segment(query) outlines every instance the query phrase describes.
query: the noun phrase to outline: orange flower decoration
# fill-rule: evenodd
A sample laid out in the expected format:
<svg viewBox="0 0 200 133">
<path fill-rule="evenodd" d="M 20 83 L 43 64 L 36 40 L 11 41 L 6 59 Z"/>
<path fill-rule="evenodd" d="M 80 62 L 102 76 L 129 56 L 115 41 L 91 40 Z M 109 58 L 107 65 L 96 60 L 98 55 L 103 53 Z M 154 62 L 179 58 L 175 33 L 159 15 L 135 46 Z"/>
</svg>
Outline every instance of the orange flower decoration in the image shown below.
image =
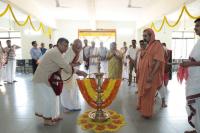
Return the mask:
<svg viewBox="0 0 200 133">
<path fill-rule="evenodd" d="M 83 130 L 90 130 L 98 133 L 105 132 L 113 132 L 118 130 L 123 126 L 126 124 L 124 118 L 121 114 L 118 114 L 117 112 L 110 110 L 108 110 L 106 111 L 110 113 L 110 119 L 109 119 L 105 122 L 96 122 L 92 120 L 88 117 L 88 115 L 92 110 L 84 112 L 81 116 L 80 115 L 77 121 L 80 126 L 81 126 Z"/>
</svg>

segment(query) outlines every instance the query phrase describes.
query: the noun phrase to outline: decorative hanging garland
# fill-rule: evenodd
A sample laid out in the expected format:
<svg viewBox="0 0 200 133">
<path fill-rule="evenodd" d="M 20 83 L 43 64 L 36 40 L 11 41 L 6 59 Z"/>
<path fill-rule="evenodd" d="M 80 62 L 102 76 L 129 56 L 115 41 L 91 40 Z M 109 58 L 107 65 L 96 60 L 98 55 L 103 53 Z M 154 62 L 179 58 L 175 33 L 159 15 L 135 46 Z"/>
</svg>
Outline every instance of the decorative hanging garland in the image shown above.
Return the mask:
<svg viewBox="0 0 200 133">
<path fill-rule="evenodd" d="M 177 20 L 174 24 L 170 24 L 166 16 L 164 16 L 164 17 L 161 24 L 160 28 L 156 28 L 154 23 L 152 23 L 150 27 L 154 30 L 154 31 L 159 32 L 161 31 L 165 23 L 168 24 L 166 25 L 170 27 L 171 28 L 175 28 L 173 27 L 177 26 L 180 21 L 182 17 L 184 12 L 192 19 L 195 19 L 200 18 L 200 16 L 195 16 L 191 15 L 186 6 L 184 5 L 179 16 Z"/>
<path fill-rule="evenodd" d="M 1 13 L 0 12 L 0 17 L 2 17 L 9 11 L 10 11 L 12 16 L 14 20 L 17 25 L 22 27 L 27 25 L 28 22 L 30 22 L 30 24 L 33 30 L 37 32 L 41 30 L 43 31 L 43 33 L 49 37 L 51 37 L 52 31 L 52 29 L 48 27 L 48 28 L 45 32 L 45 27 L 43 23 L 41 21 L 38 29 L 36 28 L 35 27 L 32 21 L 30 16 L 27 16 L 26 20 L 23 22 L 19 22 L 16 17 L 13 11 L 11 6 L 8 4 L 5 10 Z"/>
</svg>

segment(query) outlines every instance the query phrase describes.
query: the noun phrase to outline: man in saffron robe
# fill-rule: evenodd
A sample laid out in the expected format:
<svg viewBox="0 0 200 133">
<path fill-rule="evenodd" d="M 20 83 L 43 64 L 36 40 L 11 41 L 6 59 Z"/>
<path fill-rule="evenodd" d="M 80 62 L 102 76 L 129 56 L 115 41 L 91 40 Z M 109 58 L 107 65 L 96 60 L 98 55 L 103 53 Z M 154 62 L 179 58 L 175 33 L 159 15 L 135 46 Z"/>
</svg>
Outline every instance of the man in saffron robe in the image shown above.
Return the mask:
<svg viewBox="0 0 200 133">
<path fill-rule="evenodd" d="M 147 41 L 147 46 L 145 50 L 145 51 L 140 54 L 140 62 L 139 60 L 137 75 L 138 73 L 138 108 L 140 112 L 143 117 L 148 118 L 152 117 L 153 113 L 154 101 L 155 96 L 158 89 L 162 84 L 162 80 L 164 72 L 164 61 L 165 63 L 164 54 L 164 50 L 161 45 L 160 42 L 155 40 L 155 35 L 152 29 L 145 29 L 143 33 L 143 38 L 146 43 Z"/>
</svg>

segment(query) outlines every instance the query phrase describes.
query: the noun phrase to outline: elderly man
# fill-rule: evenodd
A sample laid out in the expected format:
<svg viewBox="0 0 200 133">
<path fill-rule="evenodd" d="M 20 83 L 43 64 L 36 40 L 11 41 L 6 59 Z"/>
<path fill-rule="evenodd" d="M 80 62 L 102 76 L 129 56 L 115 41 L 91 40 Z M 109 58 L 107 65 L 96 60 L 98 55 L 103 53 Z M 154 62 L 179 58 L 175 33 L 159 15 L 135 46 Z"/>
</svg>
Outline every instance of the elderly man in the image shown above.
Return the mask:
<svg viewBox="0 0 200 133">
<path fill-rule="evenodd" d="M 73 64 L 69 64 L 63 57 L 63 53 L 67 51 L 68 45 L 68 40 L 64 38 L 60 38 L 57 42 L 57 47 L 54 48 L 50 50 L 45 54 L 43 58 L 39 64 L 37 69 L 35 72 L 33 79 L 33 83 L 35 94 L 35 114 L 40 117 L 44 118 L 44 124 L 47 125 L 54 125 L 59 119 L 60 113 L 59 108 L 60 110 L 59 103 L 59 94 L 56 93 L 56 88 L 52 84 L 50 81 L 50 77 L 52 77 L 52 74 L 63 69 L 64 72 L 68 74 L 73 74 Z"/>
<path fill-rule="evenodd" d="M 65 73 L 66 72 L 62 71 L 62 79 L 64 79 L 71 78 L 67 81 L 65 81 L 64 84 L 63 90 L 61 94 L 61 103 L 62 105 L 65 109 L 65 111 L 79 111 L 81 108 L 80 104 L 79 97 L 78 87 L 76 83 L 76 78 L 79 78 L 74 74 L 70 77 L 70 75 Z M 88 75 L 82 71 L 78 70 L 79 67 L 83 61 L 83 57 L 82 44 L 81 40 L 77 39 L 76 39 L 72 45 L 73 46 L 69 48 L 64 56 L 66 62 L 69 64 L 71 63 L 74 64 L 76 72 L 76 74 L 80 73 L 80 72 L 84 73 L 85 78 Z"/>
<path fill-rule="evenodd" d="M 189 76 L 186 82 L 186 94 L 188 114 L 188 120 L 189 124 L 196 130 L 191 131 L 187 131 L 184 133 L 200 133 L 200 41 L 199 39 L 197 43 L 194 47 L 189 57 L 189 61 L 185 62 L 182 63 L 181 66 L 187 68 L 188 68 L 188 74 Z M 195 27 L 194 29 L 197 35 L 200 36 L 200 18 L 195 20 Z"/>
<path fill-rule="evenodd" d="M 147 46 L 145 50 L 145 52 L 143 52 L 140 54 L 140 58 L 138 66 L 137 75 L 138 73 L 138 109 L 143 117 L 148 118 L 152 117 L 153 113 L 154 101 L 155 96 L 158 89 L 162 84 L 162 80 L 164 72 L 164 65 L 165 61 L 164 56 L 164 50 L 161 45 L 160 42 L 155 40 L 155 35 L 152 29 L 145 29 L 143 33 L 143 38 L 146 43 L 147 41 Z"/>
</svg>

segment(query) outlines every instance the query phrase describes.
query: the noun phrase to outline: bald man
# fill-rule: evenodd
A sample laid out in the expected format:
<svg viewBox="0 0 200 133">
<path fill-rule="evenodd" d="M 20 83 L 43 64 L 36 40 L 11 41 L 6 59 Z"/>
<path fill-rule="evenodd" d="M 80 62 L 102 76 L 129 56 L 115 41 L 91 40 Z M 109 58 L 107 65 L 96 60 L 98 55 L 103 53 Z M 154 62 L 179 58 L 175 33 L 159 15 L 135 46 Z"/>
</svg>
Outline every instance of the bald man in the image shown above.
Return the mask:
<svg viewBox="0 0 200 133">
<path fill-rule="evenodd" d="M 81 109 L 80 104 L 78 92 L 78 87 L 76 83 L 76 78 L 78 78 L 77 74 L 78 75 L 81 75 L 85 77 L 88 75 L 85 72 L 78 70 L 80 65 L 82 64 L 83 60 L 82 42 L 78 39 L 77 39 L 73 42 L 72 47 L 69 48 L 64 56 L 65 60 L 70 64 L 74 64 L 72 65 L 76 68 L 75 69 L 76 74 L 73 74 L 70 78 L 70 75 L 68 75 L 63 71 L 61 75 L 63 80 L 68 79 L 70 79 L 64 82 L 63 90 L 61 94 L 61 103 L 64 108 L 65 108 L 65 112 L 72 111 L 78 111 Z"/>
</svg>

